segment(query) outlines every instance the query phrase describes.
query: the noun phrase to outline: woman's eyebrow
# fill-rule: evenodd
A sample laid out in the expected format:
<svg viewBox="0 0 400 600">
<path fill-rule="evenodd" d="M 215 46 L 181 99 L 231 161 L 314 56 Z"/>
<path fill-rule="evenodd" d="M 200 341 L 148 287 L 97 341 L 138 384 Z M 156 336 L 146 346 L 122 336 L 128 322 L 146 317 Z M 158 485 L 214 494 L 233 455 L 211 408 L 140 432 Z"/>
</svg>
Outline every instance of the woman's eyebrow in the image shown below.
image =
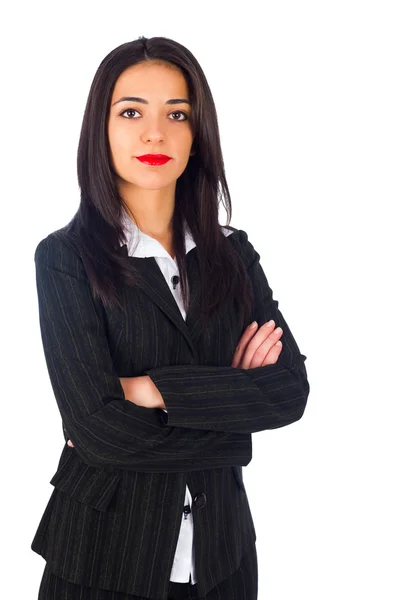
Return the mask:
<svg viewBox="0 0 400 600">
<path fill-rule="evenodd" d="M 138 97 L 134 97 L 126 96 L 121 98 L 112 104 L 112 106 L 113 106 L 118 103 L 127 101 L 134 102 L 138 102 L 146 104 L 150 103 L 145 99 Z M 165 103 L 166 105 L 173 104 L 180 104 L 185 103 L 191 106 L 191 102 L 189 100 L 185 99 L 175 98 L 177 99 L 171 99 L 166 101 Z"/>
</svg>

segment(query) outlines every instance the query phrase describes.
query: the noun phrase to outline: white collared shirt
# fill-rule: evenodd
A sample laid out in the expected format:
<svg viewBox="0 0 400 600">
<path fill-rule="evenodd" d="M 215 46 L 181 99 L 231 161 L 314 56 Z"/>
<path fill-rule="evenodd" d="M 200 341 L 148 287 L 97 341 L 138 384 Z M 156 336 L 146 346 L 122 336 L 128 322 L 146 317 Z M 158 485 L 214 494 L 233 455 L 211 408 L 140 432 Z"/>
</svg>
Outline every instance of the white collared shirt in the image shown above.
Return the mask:
<svg viewBox="0 0 400 600">
<path fill-rule="evenodd" d="M 187 319 L 183 304 L 180 285 L 175 285 L 175 290 L 171 281 L 173 276 L 179 276 L 179 272 L 176 259 L 173 259 L 159 241 L 139 230 L 123 208 L 123 224 L 126 235 L 128 255 L 141 258 L 154 257 L 160 268 L 179 307 L 183 318 Z M 193 586 L 196 582 L 193 537 L 193 522 L 192 511 L 186 515 L 182 511 L 182 521 L 170 578 L 170 582 L 185 583 L 190 581 Z M 186 254 L 196 245 L 187 224 L 185 222 L 185 244 Z M 187 486 L 183 505 L 192 507 L 192 497 Z M 227 236 L 234 232 L 222 226 L 223 233 Z"/>
</svg>

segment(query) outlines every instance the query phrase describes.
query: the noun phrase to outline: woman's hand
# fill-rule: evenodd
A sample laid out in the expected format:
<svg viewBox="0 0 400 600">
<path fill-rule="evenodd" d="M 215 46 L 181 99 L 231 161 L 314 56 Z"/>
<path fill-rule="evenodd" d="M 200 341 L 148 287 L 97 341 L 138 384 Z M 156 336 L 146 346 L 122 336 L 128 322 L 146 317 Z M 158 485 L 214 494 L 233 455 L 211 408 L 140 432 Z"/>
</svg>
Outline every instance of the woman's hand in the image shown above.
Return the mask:
<svg viewBox="0 0 400 600">
<path fill-rule="evenodd" d="M 134 404 L 148 408 L 166 408 L 163 398 L 157 387 L 149 376 L 128 377 L 119 379 L 124 390 L 125 399 L 134 403 Z"/>
<path fill-rule="evenodd" d="M 281 328 L 275 329 L 275 323 L 272 319 L 270 322 L 266 323 L 261 327 L 257 331 L 258 325 L 253 328 L 247 327 L 240 340 L 233 357 L 232 367 L 245 369 L 254 368 L 271 364 L 275 364 L 282 349 L 282 344 L 280 341 L 278 347 L 276 344 L 283 332 Z"/>
<path fill-rule="evenodd" d="M 142 406 L 148 408 L 166 408 L 164 401 L 158 389 L 149 376 L 140 376 L 136 377 L 125 377 L 119 378 L 124 392 L 125 399 L 139 406 Z M 67 444 L 71 447 L 74 447 L 72 441 L 68 440 Z"/>
<path fill-rule="evenodd" d="M 149 380 L 152 384 L 150 377 L 146 376 L 140 376 L 136 377 L 125 377 L 119 378 L 124 391 L 125 399 L 139 406 L 150 408 L 155 408 L 155 396 L 153 395 L 153 391 L 149 384 Z"/>
</svg>

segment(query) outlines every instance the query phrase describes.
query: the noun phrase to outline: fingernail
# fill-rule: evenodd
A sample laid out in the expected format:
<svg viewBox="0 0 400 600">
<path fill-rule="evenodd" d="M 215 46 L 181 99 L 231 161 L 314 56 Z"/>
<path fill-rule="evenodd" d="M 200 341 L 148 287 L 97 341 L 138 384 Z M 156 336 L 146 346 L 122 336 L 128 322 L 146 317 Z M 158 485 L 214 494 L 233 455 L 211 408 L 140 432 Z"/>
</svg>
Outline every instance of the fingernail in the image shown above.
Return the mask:
<svg viewBox="0 0 400 600">
<path fill-rule="evenodd" d="M 256 321 L 255 321 L 251 323 L 249 327 L 249 329 L 252 329 L 256 327 L 257 323 Z"/>
<path fill-rule="evenodd" d="M 275 323 L 274 322 L 273 320 L 269 320 L 271 321 L 267 322 L 267 326 L 270 326 Z"/>
</svg>

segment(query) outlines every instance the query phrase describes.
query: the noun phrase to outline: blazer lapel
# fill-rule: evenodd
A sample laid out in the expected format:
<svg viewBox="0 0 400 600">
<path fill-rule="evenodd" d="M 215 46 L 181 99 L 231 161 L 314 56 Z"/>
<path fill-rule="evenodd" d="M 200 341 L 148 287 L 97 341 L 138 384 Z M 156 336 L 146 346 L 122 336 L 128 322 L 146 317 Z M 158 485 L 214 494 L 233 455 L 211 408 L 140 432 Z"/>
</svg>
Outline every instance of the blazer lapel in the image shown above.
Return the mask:
<svg viewBox="0 0 400 600">
<path fill-rule="evenodd" d="M 187 255 L 187 271 L 189 286 L 189 305 L 186 316 L 186 321 L 183 317 L 167 283 L 154 257 L 133 257 L 128 255 L 126 243 L 121 246 L 121 250 L 133 264 L 141 276 L 143 281 L 142 291 L 155 303 L 174 324 L 179 330 L 185 338 L 196 360 L 198 359 L 198 355 L 195 343 L 200 333 L 201 324 L 200 319 L 200 291 L 196 247 L 189 251 Z"/>
</svg>

